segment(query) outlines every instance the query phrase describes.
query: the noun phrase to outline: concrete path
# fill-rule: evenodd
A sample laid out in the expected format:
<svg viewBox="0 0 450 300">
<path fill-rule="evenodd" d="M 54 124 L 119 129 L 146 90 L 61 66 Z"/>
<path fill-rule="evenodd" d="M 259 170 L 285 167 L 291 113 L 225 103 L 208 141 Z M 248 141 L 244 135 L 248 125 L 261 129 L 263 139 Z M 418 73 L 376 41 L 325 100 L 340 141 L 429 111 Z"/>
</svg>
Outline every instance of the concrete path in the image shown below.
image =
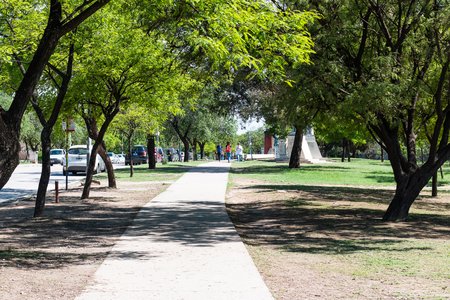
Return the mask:
<svg viewBox="0 0 450 300">
<path fill-rule="evenodd" d="M 148 203 L 140 212 L 133 223 L 113 248 L 111 253 L 97 271 L 93 283 L 76 299 L 80 300 L 93 299 L 199 299 L 256 300 L 273 299 L 236 231 L 227 214 L 224 203 L 229 167 L 228 163 L 213 162 L 195 168 L 184 175 L 164 192 Z"/>
</svg>

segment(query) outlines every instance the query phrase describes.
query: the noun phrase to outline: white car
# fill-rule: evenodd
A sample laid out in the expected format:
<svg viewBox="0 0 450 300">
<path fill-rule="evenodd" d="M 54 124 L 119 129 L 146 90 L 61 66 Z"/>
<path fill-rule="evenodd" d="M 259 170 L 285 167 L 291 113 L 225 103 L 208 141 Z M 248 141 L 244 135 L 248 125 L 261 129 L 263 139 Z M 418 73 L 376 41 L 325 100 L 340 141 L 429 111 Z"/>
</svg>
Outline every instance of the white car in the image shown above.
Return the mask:
<svg viewBox="0 0 450 300">
<path fill-rule="evenodd" d="M 67 172 L 75 174 L 79 172 L 85 173 L 87 168 L 87 157 L 89 152 L 86 145 L 74 145 L 69 148 L 68 153 L 68 167 L 65 161 L 65 157 L 63 160 L 63 173 L 65 176 Z M 97 153 L 95 166 L 94 173 L 98 173 L 106 170 L 105 163 Z"/>
<path fill-rule="evenodd" d="M 117 155 L 117 163 L 120 164 L 125 164 L 125 155 L 122 153 L 118 154 Z"/>
<path fill-rule="evenodd" d="M 63 160 L 65 156 L 65 150 L 63 149 L 51 149 L 50 152 L 50 163 L 52 167 L 53 165 L 54 164 L 63 164 Z"/>
</svg>

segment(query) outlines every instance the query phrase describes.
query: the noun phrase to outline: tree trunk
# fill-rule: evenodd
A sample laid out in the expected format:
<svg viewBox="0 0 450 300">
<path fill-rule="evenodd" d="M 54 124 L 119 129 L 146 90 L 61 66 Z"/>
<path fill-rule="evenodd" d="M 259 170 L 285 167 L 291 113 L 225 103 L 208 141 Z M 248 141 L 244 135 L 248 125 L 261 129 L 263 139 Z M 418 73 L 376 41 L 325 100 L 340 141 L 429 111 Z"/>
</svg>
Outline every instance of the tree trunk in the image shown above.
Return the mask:
<svg viewBox="0 0 450 300">
<path fill-rule="evenodd" d="M 199 160 L 197 158 L 197 141 L 198 140 L 194 139 L 192 144 L 193 156 L 193 160 L 195 161 Z"/>
<path fill-rule="evenodd" d="M 350 148 L 351 144 L 350 146 L 351 142 L 349 141 L 348 140 L 346 149 L 347 153 L 347 158 L 348 162 L 351 162 L 351 155 Z"/>
<path fill-rule="evenodd" d="M 85 182 L 81 199 L 85 199 L 89 198 L 90 188 L 91 186 L 95 168 L 97 163 L 96 158 L 98 151 L 99 147 L 103 144 L 103 140 L 110 123 L 111 123 L 115 116 L 119 111 L 119 103 L 120 99 L 118 99 L 114 109 L 111 113 L 105 116 L 105 119 L 101 127 L 91 151 L 90 160 L 89 160 L 87 172 Z"/>
<path fill-rule="evenodd" d="M 437 197 L 438 195 L 437 182 L 438 184 L 438 177 L 437 170 L 436 172 L 432 177 L 432 191 L 431 196 L 433 197 Z"/>
<path fill-rule="evenodd" d="M 183 140 L 182 138 L 182 140 L 184 147 L 184 162 L 189 162 L 189 142 L 187 140 Z"/>
<path fill-rule="evenodd" d="M 153 135 L 148 135 L 147 140 L 148 158 L 149 156 L 148 164 L 148 168 L 150 169 L 154 169 L 156 168 L 155 147 L 155 136 Z"/>
<path fill-rule="evenodd" d="M 302 149 L 303 131 L 300 127 L 296 126 L 295 129 L 296 129 L 294 141 L 289 163 L 289 168 L 299 168 L 300 166 L 301 153 Z"/>
<path fill-rule="evenodd" d="M 346 139 L 342 139 L 342 147 L 341 162 L 344 162 L 345 161 L 346 151 L 346 146 L 347 144 Z"/>
<path fill-rule="evenodd" d="M 115 176 L 114 168 L 110 158 L 107 154 L 106 148 L 104 143 L 103 143 L 99 146 L 98 151 L 98 153 L 104 162 L 108 177 L 108 187 L 111 188 L 117 188 L 117 186 Z"/>
<path fill-rule="evenodd" d="M 106 147 L 105 143 L 102 141 L 99 146 L 98 151 L 99 156 L 101 157 L 104 162 L 108 177 L 108 188 L 117 188 L 115 177 L 114 169 L 111 160 L 107 154 Z M 98 139 L 99 135 L 96 119 L 92 117 L 87 115 L 83 115 L 83 116 L 89 137 L 90 138 L 95 141 Z"/>
<path fill-rule="evenodd" d="M 410 207 L 418 196 L 420 192 L 426 185 L 436 171 L 430 171 L 430 169 L 424 170 L 416 171 L 410 175 L 404 175 L 403 177 L 396 180 L 397 183 L 394 197 L 389 206 L 382 220 L 389 221 L 405 221 L 408 216 Z"/>
<path fill-rule="evenodd" d="M 26 160 L 29 161 L 30 161 L 29 152 L 29 147 L 27 141 L 25 141 L 26 156 Z"/>
<path fill-rule="evenodd" d="M 50 154 L 51 146 L 51 135 L 52 129 L 45 126 L 42 130 L 41 134 L 42 152 L 42 161 L 41 174 L 39 182 L 35 205 L 34 217 L 39 217 L 43 215 L 45 205 L 47 188 L 49 183 L 51 172 Z"/>
<path fill-rule="evenodd" d="M 128 140 L 128 154 L 130 158 L 130 178 L 133 177 L 134 173 L 134 168 L 132 152 L 131 139 L 131 137 L 129 137 Z"/>
<path fill-rule="evenodd" d="M 381 162 L 384 162 L 384 150 L 382 146 L 381 149 Z"/>
<path fill-rule="evenodd" d="M 33 100 L 32 105 L 38 117 L 40 122 L 43 126 L 41 133 L 42 155 L 42 168 L 35 205 L 34 217 L 38 217 L 42 216 L 44 210 L 46 198 L 46 193 L 51 173 L 50 151 L 51 149 L 51 136 L 53 129 L 61 110 L 65 96 L 66 96 L 69 84 L 72 77 L 74 46 L 72 43 L 69 48 L 69 56 L 65 74 L 61 71 L 62 81 L 50 116 L 47 121 L 43 112 L 37 102 L 37 97 L 33 96 Z"/>
<path fill-rule="evenodd" d="M 204 148 L 206 144 L 206 142 L 200 143 L 199 141 L 200 151 L 200 156 L 203 161 L 204 158 Z"/>
</svg>

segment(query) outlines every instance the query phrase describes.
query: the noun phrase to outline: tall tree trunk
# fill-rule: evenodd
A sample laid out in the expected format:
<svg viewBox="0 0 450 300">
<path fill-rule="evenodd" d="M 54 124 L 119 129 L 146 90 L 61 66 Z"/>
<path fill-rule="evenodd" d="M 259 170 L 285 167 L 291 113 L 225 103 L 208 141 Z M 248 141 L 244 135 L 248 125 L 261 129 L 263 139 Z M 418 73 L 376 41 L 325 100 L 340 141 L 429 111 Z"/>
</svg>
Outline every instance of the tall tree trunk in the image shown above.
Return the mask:
<svg viewBox="0 0 450 300">
<path fill-rule="evenodd" d="M 117 188 L 117 184 L 116 182 L 114 168 L 112 162 L 110 158 L 107 154 L 106 148 L 104 143 L 103 143 L 99 146 L 98 153 L 99 155 L 102 159 L 104 161 L 107 174 L 108 178 L 108 187 L 111 188 Z"/>
<path fill-rule="evenodd" d="M 300 167 L 300 163 L 302 147 L 303 133 L 303 129 L 298 126 L 295 126 L 296 131 L 291 154 L 289 164 L 289 168 L 298 168 Z"/>
<path fill-rule="evenodd" d="M 189 141 L 185 140 L 187 139 L 182 139 L 182 140 L 184 147 L 184 162 L 189 162 L 189 149 L 190 151 L 189 145 L 190 147 Z"/>
<path fill-rule="evenodd" d="M 381 149 L 381 162 L 384 162 L 384 150 L 382 146 Z"/>
<path fill-rule="evenodd" d="M 27 141 L 25 141 L 26 156 L 26 160 L 29 161 L 30 161 L 29 154 L 29 147 Z"/>
<path fill-rule="evenodd" d="M 155 147 L 155 136 L 153 135 L 148 135 L 147 140 L 147 146 L 149 159 L 148 162 L 148 168 L 150 169 L 154 169 L 156 168 Z"/>
<path fill-rule="evenodd" d="M 438 190 L 437 185 L 438 181 L 438 177 L 437 170 L 432 177 L 432 191 L 431 196 L 433 197 L 437 197 L 438 195 Z"/>
<path fill-rule="evenodd" d="M 35 204 L 34 217 L 39 217 L 43 215 L 45 205 L 47 188 L 49 183 L 51 172 L 50 154 L 51 146 L 51 136 L 52 128 L 49 128 L 45 125 L 41 132 L 42 154 L 42 159 L 41 174 L 37 192 Z"/>
<path fill-rule="evenodd" d="M 98 153 L 104 162 L 108 177 L 108 188 L 117 188 L 113 164 L 109 156 L 107 154 L 105 142 L 101 142 L 98 149 Z M 98 139 L 98 128 L 96 120 L 92 117 L 87 115 L 82 115 L 85 122 L 89 137 L 90 138 L 95 141 Z"/>
<path fill-rule="evenodd" d="M 342 147 L 341 162 L 344 162 L 345 161 L 346 151 L 346 147 L 347 143 L 345 138 L 343 139 L 342 140 Z"/>
<path fill-rule="evenodd" d="M 427 167 L 415 171 L 409 175 L 405 175 L 400 178 L 396 178 L 396 190 L 393 198 L 383 218 L 386 221 L 404 221 L 407 219 L 409 212 L 411 206 L 422 190 L 425 187 L 437 170 L 434 165 L 433 167 Z"/>
<path fill-rule="evenodd" d="M 131 140 L 131 136 L 129 136 L 128 138 L 127 136 L 128 144 L 128 154 L 130 158 L 130 178 L 133 177 L 134 173 L 133 159 L 132 150 Z"/>
<path fill-rule="evenodd" d="M 203 161 L 204 158 L 204 150 L 206 143 L 207 142 L 199 142 L 200 152 L 200 156 Z"/>
<path fill-rule="evenodd" d="M 347 153 L 347 158 L 348 162 L 351 162 L 351 156 L 350 147 L 351 141 L 349 141 L 348 140 L 346 149 Z"/>
<path fill-rule="evenodd" d="M 43 127 L 41 132 L 42 156 L 42 168 L 35 205 L 34 217 L 39 217 L 43 215 L 46 198 L 46 193 L 49 182 L 51 170 L 50 154 L 51 146 L 51 133 L 59 115 L 63 104 L 64 99 L 67 93 L 70 81 L 72 77 L 74 46 L 72 43 L 69 48 L 69 56 L 65 73 L 58 71 L 62 78 L 61 86 L 59 88 L 55 103 L 50 116 L 47 121 L 43 112 L 38 104 L 37 97 L 33 96 L 32 105 Z"/>
<path fill-rule="evenodd" d="M 99 147 L 103 144 L 103 140 L 109 125 L 112 121 L 119 111 L 119 107 L 120 99 L 116 99 L 117 103 L 114 105 L 114 109 L 107 115 L 106 114 L 105 119 L 101 127 L 91 151 L 90 160 L 89 160 L 87 172 L 82 194 L 81 199 L 85 199 L 89 198 L 90 188 L 91 186 L 95 168 L 97 163 L 96 158 L 98 151 Z"/>
<path fill-rule="evenodd" d="M 193 160 L 195 161 L 199 160 L 197 158 L 197 143 L 198 143 L 196 139 L 193 139 L 192 147 L 193 153 Z"/>
</svg>

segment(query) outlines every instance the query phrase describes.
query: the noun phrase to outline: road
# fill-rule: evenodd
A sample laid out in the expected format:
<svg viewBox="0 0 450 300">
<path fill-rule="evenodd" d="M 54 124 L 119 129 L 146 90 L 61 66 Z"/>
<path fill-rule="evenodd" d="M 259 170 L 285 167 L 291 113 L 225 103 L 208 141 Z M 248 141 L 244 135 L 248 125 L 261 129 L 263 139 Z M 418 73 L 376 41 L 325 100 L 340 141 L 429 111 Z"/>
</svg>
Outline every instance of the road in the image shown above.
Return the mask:
<svg viewBox="0 0 450 300">
<path fill-rule="evenodd" d="M 19 164 L 7 184 L 0 191 L 0 203 L 13 200 L 31 195 L 37 192 L 41 171 L 41 164 Z M 65 183 L 66 177 L 62 174 L 62 165 L 53 165 L 51 168 L 51 175 L 48 190 L 54 190 L 55 185 L 55 181 L 59 181 L 59 189 L 65 189 Z M 75 176 L 71 174 L 68 178 L 69 184 L 77 181 L 84 180 L 85 176 L 84 174 L 76 175 Z"/>
</svg>

